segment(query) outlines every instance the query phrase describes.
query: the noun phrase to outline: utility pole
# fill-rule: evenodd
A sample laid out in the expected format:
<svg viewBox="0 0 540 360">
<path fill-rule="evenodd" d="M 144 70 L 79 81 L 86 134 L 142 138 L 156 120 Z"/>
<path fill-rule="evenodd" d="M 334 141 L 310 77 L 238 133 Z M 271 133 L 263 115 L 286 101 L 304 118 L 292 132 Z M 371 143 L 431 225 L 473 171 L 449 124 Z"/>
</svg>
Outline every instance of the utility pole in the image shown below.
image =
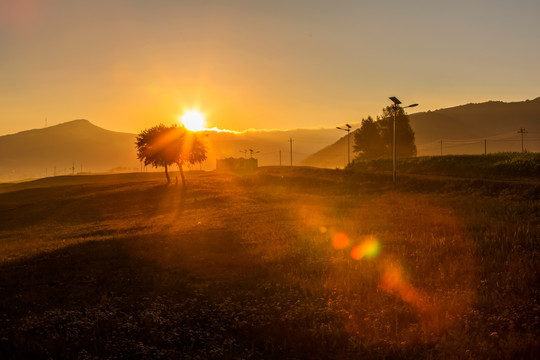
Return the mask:
<svg viewBox="0 0 540 360">
<path fill-rule="evenodd" d="M 279 150 L 279 165 L 281 168 L 282 164 L 282 158 L 281 154 L 282 156 L 282 152 L 283 151 Z"/>
<path fill-rule="evenodd" d="M 529 133 L 523 128 L 519 128 L 521 129 L 517 132 L 520 134 L 521 134 L 521 142 L 522 152 L 524 152 L 524 140 L 523 136 L 525 133 Z"/>
<path fill-rule="evenodd" d="M 349 124 L 345 124 L 346 127 L 345 128 L 341 127 L 336 127 L 336 129 L 342 130 L 347 132 L 347 165 L 350 165 L 350 133 L 351 127 Z"/>
<path fill-rule="evenodd" d="M 443 141 L 441 138 L 440 143 L 440 154 L 442 157 L 443 153 Z"/>
<path fill-rule="evenodd" d="M 74 163 L 73 161 L 72 166 L 72 175 L 74 175 L 75 168 Z"/>
<path fill-rule="evenodd" d="M 292 147 L 293 141 L 292 136 L 289 141 L 290 143 L 290 165 L 292 168 L 293 164 L 293 151 L 292 153 L 293 145 Z"/>
<path fill-rule="evenodd" d="M 484 139 L 484 154 L 487 155 L 487 139 Z"/>
<path fill-rule="evenodd" d="M 402 109 L 419 106 L 418 105 L 417 103 L 406 106 L 399 106 L 403 103 L 400 100 L 395 97 L 389 97 L 390 100 L 394 103 L 393 107 L 392 107 L 394 111 L 393 112 L 393 184 L 395 188 L 396 178 L 396 160 L 397 156 L 396 149 L 396 116 L 398 109 Z"/>
</svg>

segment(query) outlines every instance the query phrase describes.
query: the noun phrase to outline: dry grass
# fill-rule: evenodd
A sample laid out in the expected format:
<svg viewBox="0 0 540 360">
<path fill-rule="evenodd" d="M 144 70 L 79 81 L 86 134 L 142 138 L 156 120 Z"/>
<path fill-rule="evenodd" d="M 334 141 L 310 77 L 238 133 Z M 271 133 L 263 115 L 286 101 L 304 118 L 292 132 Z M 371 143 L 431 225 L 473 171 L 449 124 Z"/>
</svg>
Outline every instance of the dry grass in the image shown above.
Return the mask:
<svg viewBox="0 0 540 360">
<path fill-rule="evenodd" d="M 489 186 L 460 183 L 439 192 L 410 180 L 395 192 L 384 178 L 355 177 L 341 171 L 300 168 L 270 168 L 243 177 L 213 173 L 189 173 L 187 194 L 174 186 L 165 187 L 161 178 L 149 173 L 95 178 L 75 177 L 2 187 L 0 210 L 0 358 L 134 358 L 138 359 L 247 358 L 537 358 L 539 351 L 539 203 L 511 184 L 495 194 Z M 376 241 L 381 251 L 357 260 L 351 258 L 351 248 L 367 241 Z M 339 232 L 350 240 L 343 249 L 335 249 L 332 239 Z"/>
</svg>

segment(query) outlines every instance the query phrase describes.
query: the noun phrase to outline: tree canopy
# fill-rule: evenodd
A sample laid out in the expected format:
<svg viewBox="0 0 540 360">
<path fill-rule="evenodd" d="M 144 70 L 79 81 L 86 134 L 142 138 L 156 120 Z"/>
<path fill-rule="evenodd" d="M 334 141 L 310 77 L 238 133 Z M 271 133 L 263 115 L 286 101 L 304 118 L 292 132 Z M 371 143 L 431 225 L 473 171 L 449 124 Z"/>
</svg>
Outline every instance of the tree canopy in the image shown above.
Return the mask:
<svg viewBox="0 0 540 360">
<path fill-rule="evenodd" d="M 137 137 L 136 141 L 137 153 L 138 160 L 144 161 L 144 165 L 151 165 L 154 167 L 164 166 L 168 184 L 170 181 L 170 177 L 168 173 L 168 166 L 174 164 L 178 165 L 182 180 L 182 183 L 185 188 L 185 179 L 183 171 L 183 165 L 193 165 L 205 161 L 207 157 L 207 148 L 200 136 L 194 132 L 188 130 L 184 127 L 178 127 L 177 125 L 167 126 L 162 124 L 143 130 Z"/>
<path fill-rule="evenodd" d="M 370 117 L 362 120 L 360 128 L 354 132 L 354 151 L 358 154 L 355 158 L 360 159 L 369 160 L 381 158 L 391 158 L 393 149 L 394 106 L 389 106 L 384 108 L 381 116 L 377 116 L 376 122 Z M 398 107 L 396 113 L 396 148 L 397 156 L 402 157 L 407 157 L 416 156 L 415 134 L 410 125 L 409 119 L 402 108 Z"/>
</svg>

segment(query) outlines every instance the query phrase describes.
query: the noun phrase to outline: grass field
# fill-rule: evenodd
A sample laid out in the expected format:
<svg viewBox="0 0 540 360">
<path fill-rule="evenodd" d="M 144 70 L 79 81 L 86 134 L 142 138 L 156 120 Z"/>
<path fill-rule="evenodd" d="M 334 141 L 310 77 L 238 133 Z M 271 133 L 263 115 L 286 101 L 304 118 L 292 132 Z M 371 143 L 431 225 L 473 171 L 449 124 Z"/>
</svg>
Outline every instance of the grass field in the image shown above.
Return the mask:
<svg viewBox="0 0 540 360">
<path fill-rule="evenodd" d="M 458 177 L 469 178 L 483 178 L 515 180 L 516 179 L 540 179 L 540 153 L 523 152 L 525 153 L 494 153 L 483 155 L 456 155 L 434 156 L 423 156 L 407 158 L 397 159 L 397 168 L 403 173 Z M 350 167 L 358 170 L 381 171 L 392 171 L 392 159 L 378 159 L 380 160 L 362 161 L 356 159 Z"/>
<path fill-rule="evenodd" d="M 209 172 L 188 172 L 188 191 L 164 184 L 164 174 L 138 174 L 60 177 L 0 186 L 0 359 L 50 358 L 55 359 L 383 359 L 494 359 L 537 358 L 540 354 L 540 184 L 536 181 L 508 182 L 503 181 L 400 177 L 395 191 L 388 176 L 323 169 L 275 167 L 242 176 Z"/>
</svg>

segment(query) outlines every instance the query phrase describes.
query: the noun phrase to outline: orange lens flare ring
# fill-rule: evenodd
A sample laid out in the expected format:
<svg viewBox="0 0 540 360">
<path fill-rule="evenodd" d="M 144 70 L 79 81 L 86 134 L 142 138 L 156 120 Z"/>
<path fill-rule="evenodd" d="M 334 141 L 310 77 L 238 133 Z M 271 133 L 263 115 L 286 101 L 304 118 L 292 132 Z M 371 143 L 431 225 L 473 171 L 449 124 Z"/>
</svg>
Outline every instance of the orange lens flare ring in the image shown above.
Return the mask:
<svg viewBox="0 0 540 360">
<path fill-rule="evenodd" d="M 361 242 L 360 244 L 352 248 L 351 253 L 351 257 L 356 260 L 359 260 L 365 257 L 368 258 L 373 258 L 377 256 L 380 252 L 380 243 L 375 239 L 371 238 Z"/>
<path fill-rule="evenodd" d="M 349 245 L 349 238 L 346 234 L 342 232 L 337 232 L 332 238 L 332 244 L 334 248 L 339 250 L 344 249 Z"/>
<path fill-rule="evenodd" d="M 369 237 L 362 241 L 357 245 L 352 248 L 350 254 L 353 259 L 358 260 L 365 258 L 373 258 L 377 256 L 380 252 L 381 247 L 380 242 L 373 238 L 374 237 Z M 343 232 L 338 232 L 333 235 L 332 240 L 332 244 L 335 249 L 340 250 L 347 248 L 351 243 L 351 242 L 347 234 Z"/>
<path fill-rule="evenodd" d="M 404 269 L 398 260 L 390 260 L 386 256 L 379 265 L 381 272 L 378 284 L 379 289 L 399 298 L 410 305 L 418 314 L 423 328 L 427 331 L 436 334 L 443 330 L 448 328 L 453 323 L 453 319 L 442 318 L 442 314 L 447 314 L 450 308 L 444 301 L 435 295 L 430 294 L 416 287 L 407 279 Z M 370 259 L 377 257 L 381 251 L 381 244 L 374 236 L 365 236 L 355 245 L 346 233 L 342 232 L 336 232 L 331 239 L 333 247 L 337 250 L 342 250 L 350 248 L 350 255 L 353 260 Z M 452 311 L 462 312 L 466 304 Z"/>
<path fill-rule="evenodd" d="M 379 287 L 383 290 L 389 293 L 393 293 L 412 306 L 418 311 L 422 313 L 428 312 L 434 310 L 429 300 L 429 296 L 415 287 L 403 277 L 403 271 L 402 267 L 396 264 L 392 264 L 387 267 L 380 280 Z"/>
</svg>

